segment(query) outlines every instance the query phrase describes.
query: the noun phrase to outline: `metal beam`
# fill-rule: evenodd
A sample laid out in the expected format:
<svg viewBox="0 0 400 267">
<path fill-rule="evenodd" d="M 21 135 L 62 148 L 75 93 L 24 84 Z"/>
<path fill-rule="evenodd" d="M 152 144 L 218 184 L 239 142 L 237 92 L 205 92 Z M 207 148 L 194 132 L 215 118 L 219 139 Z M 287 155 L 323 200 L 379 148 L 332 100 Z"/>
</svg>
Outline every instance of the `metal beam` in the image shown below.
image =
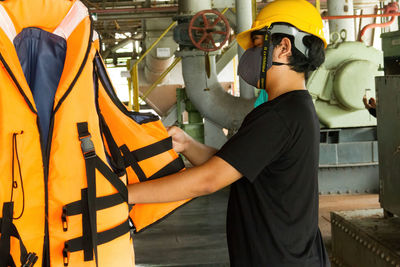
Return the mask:
<svg viewBox="0 0 400 267">
<path fill-rule="evenodd" d="M 103 52 L 103 55 L 106 59 L 110 53 L 114 53 L 119 49 L 124 47 L 130 43 L 133 42 L 133 39 L 129 38 L 130 39 L 124 39 L 114 46 L 109 48 Z"/>
<path fill-rule="evenodd" d="M 219 74 L 225 67 L 228 63 L 232 61 L 232 60 L 237 54 L 237 49 L 238 49 L 236 40 L 230 44 L 228 48 L 222 55 L 217 58 L 216 67 L 217 74 Z"/>
<path fill-rule="evenodd" d="M 141 8 L 117 8 L 109 9 L 111 8 L 103 9 L 90 9 L 90 13 L 105 14 L 128 13 L 133 14 L 144 13 L 165 12 L 177 12 L 178 10 L 178 6 L 171 6 L 169 7 L 161 7 Z"/>
<path fill-rule="evenodd" d="M 114 56 L 115 54 L 117 58 L 132 58 L 133 54 L 132 52 L 122 52 L 124 53 L 120 53 L 110 54 L 106 57 L 103 56 L 103 58 L 114 58 Z"/>
<path fill-rule="evenodd" d="M 116 14 L 108 15 L 99 14 L 98 16 L 98 20 L 103 21 L 118 20 L 118 22 L 136 19 L 141 19 L 160 18 L 167 18 L 171 17 L 176 14 L 174 13 L 138 13 L 134 14 Z"/>
</svg>

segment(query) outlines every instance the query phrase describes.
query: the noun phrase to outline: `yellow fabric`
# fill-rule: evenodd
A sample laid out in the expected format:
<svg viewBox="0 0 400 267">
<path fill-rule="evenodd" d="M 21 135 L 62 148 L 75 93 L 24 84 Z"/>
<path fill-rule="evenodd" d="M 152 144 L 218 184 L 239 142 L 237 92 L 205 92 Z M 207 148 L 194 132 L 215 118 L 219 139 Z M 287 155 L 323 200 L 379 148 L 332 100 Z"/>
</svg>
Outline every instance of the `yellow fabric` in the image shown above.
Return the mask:
<svg viewBox="0 0 400 267">
<path fill-rule="evenodd" d="M 246 50 L 254 46 L 251 39 L 251 32 L 267 27 L 276 22 L 282 22 L 291 24 L 300 30 L 311 34 L 321 39 L 324 43 L 326 48 L 327 44 L 324 36 L 322 19 L 318 11 L 312 4 L 305 0 L 276 0 L 265 7 L 261 10 L 253 24 L 251 29 L 238 34 L 237 41 L 242 48 Z"/>
</svg>

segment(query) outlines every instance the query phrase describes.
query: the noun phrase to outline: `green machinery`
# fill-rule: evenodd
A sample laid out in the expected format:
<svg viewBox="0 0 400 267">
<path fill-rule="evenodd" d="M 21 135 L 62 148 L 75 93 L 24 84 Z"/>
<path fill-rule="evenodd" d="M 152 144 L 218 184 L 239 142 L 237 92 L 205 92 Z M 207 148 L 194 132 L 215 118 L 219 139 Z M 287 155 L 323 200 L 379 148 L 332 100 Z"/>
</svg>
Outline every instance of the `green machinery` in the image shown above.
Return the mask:
<svg viewBox="0 0 400 267">
<path fill-rule="evenodd" d="M 311 74 L 307 82 L 307 88 L 312 96 L 321 125 L 319 183 L 321 194 L 346 194 L 378 192 L 378 156 L 376 126 L 376 119 L 370 115 L 363 105 L 362 98 L 367 93 L 371 97 L 375 97 L 375 76 L 382 76 L 383 56 L 382 52 L 361 42 L 342 42 L 330 45 L 326 50 L 326 59 L 323 65 Z"/>
<path fill-rule="evenodd" d="M 382 52 L 372 47 L 369 47 L 360 42 L 344 42 L 338 44 L 330 45 L 326 51 L 326 59 L 324 63 L 317 71 L 313 72 L 308 81 L 307 86 L 310 93 L 313 97 L 318 115 L 323 128 L 349 128 L 371 126 L 376 126 L 376 119 L 370 116 L 364 107 L 362 100 L 363 95 L 367 92 L 371 96 L 375 96 L 375 85 L 374 80 L 375 76 L 382 76 L 383 56 Z"/>
<path fill-rule="evenodd" d="M 203 118 L 186 95 L 184 88 L 177 88 L 176 92 L 177 100 L 177 108 L 178 126 L 181 128 L 197 141 L 204 143 L 204 127 Z M 184 123 L 183 117 L 183 113 L 186 109 L 188 116 L 187 123 Z"/>
<path fill-rule="evenodd" d="M 399 65 L 400 59 L 400 31 L 381 34 L 384 54 L 385 76 L 376 78 L 376 85 L 378 105 L 377 104 L 379 157 L 379 199 L 382 209 L 372 210 L 362 210 L 346 212 L 335 212 L 331 213 L 332 233 L 332 261 L 339 266 L 374 266 L 379 267 L 400 266 L 400 157 L 400 69 Z"/>
</svg>

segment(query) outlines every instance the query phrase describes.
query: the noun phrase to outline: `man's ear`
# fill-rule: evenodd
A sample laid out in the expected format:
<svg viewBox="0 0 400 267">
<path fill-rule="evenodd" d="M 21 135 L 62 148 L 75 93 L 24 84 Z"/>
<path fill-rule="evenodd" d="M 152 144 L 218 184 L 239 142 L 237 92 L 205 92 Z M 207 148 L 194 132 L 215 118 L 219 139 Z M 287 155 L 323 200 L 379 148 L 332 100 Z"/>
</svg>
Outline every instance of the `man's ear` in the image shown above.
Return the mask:
<svg viewBox="0 0 400 267">
<path fill-rule="evenodd" d="M 290 39 L 286 37 L 285 37 L 281 40 L 280 47 L 280 52 L 278 56 L 281 59 L 286 61 L 284 62 L 289 62 L 289 58 L 292 54 L 292 45 Z"/>
</svg>

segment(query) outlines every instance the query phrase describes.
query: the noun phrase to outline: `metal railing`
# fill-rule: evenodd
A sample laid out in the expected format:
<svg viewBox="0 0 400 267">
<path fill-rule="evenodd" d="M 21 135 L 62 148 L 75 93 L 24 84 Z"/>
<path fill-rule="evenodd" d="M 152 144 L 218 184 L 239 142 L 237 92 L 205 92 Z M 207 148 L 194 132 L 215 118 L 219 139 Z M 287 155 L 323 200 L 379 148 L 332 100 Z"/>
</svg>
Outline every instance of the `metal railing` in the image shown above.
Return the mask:
<svg viewBox="0 0 400 267">
<path fill-rule="evenodd" d="M 140 108 L 139 103 L 139 87 L 138 66 L 139 64 L 144 58 L 160 41 L 176 24 L 176 20 L 174 22 L 170 24 L 166 30 L 162 33 L 158 39 L 153 42 L 151 46 L 147 49 L 133 65 L 131 71 L 131 84 L 129 88 L 131 92 L 130 91 L 129 108 L 132 109 L 132 107 L 135 111 L 139 111 Z M 163 71 L 165 72 L 160 76 L 166 76 L 173 68 L 173 67 L 180 61 L 176 62 L 176 58 L 175 60 L 170 67 L 167 68 L 168 72 Z M 160 78 L 149 88 L 152 88 L 152 90 L 161 82 L 163 78 L 161 80 Z M 149 92 L 145 92 L 147 93 L 146 97 L 151 91 Z M 173 65 L 172 69 L 171 67 Z"/>
</svg>

